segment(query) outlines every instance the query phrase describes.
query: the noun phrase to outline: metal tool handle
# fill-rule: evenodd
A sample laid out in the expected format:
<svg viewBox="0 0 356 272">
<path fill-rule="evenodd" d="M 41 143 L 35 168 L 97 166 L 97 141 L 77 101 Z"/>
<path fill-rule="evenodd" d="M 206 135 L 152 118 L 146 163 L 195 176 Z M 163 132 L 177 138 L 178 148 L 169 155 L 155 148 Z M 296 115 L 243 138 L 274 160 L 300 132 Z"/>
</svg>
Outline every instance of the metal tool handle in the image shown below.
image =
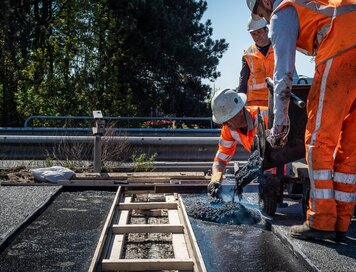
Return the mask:
<svg viewBox="0 0 356 272">
<path fill-rule="evenodd" d="M 298 97 L 298 96 L 291 92 L 291 97 L 290 97 L 294 104 L 298 106 L 300 108 L 305 108 L 306 105 L 304 101 Z M 266 83 L 269 90 L 273 92 L 274 90 L 274 85 L 273 80 L 269 77 L 266 78 Z"/>
<path fill-rule="evenodd" d="M 294 103 L 295 104 L 300 108 L 305 108 L 306 105 L 305 102 L 296 95 L 293 93 L 291 93 L 291 98 Z"/>
</svg>

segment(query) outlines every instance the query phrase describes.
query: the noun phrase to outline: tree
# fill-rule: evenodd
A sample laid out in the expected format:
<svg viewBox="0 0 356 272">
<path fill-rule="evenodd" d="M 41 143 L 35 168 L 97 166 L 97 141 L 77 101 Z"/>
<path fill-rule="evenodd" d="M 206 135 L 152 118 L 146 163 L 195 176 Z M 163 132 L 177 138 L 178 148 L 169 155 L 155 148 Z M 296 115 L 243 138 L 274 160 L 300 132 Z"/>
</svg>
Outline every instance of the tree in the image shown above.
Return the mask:
<svg viewBox="0 0 356 272">
<path fill-rule="evenodd" d="M 207 7 L 206 1 L 182 0 L 48 0 L 11 1 L 7 0 L 0 10 L 1 19 L 0 34 L 0 61 L 7 64 L 0 68 L 1 125 L 10 125 L 19 124 L 20 118 L 10 120 L 9 114 L 25 118 L 31 115 L 90 115 L 93 109 L 102 109 L 105 115 L 137 116 L 158 115 L 178 115 L 194 116 L 210 114 L 206 101 L 211 88 L 201 83 L 203 78 L 214 80 L 220 75 L 216 70 L 217 64 L 228 46 L 224 39 L 214 41 L 211 37 L 213 29 L 210 20 L 202 24 L 201 19 Z"/>
<path fill-rule="evenodd" d="M 16 108 L 15 94 L 18 83 L 18 77 L 17 72 L 20 68 L 21 64 L 19 61 L 20 56 L 26 56 L 28 52 L 29 42 L 29 32 L 31 27 L 29 24 L 27 15 L 30 9 L 30 3 L 27 1 L 18 1 L 3 0 L 0 9 L 0 61 L 1 65 L 0 70 L 0 124 L 4 126 L 10 126 L 20 123 L 20 118 Z"/>
<path fill-rule="evenodd" d="M 206 1 L 178 0 L 164 0 L 148 1 L 140 0 L 132 1 L 128 0 L 118 1 L 111 0 L 110 6 L 116 15 L 118 34 L 122 42 L 122 48 L 124 57 L 119 65 L 122 76 L 132 76 L 129 80 L 134 92 L 134 97 L 141 97 L 145 98 L 146 103 L 137 105 L 141 115 L 149 115 L 154 107 L 153 113 L 170 114 L 174 115 L 181 114 L 189 115 L 210 114 L 206 109 L 205 101 L 209 88 L 201 83 L 201 78 L 208 78 L 213 81 L 220 75 L 216 70 L 219 59 L 228 47 L 224 39 L 215 41 L 211 40 L 212 28 L 209 19 L 205 24 L 201 23 L 202 16 L 207 7 Z M 183 96 L 187 103 L 176 103 L 182 100 Z M 186 108 L 191 104 L 189 112 Z"/>
</svg>

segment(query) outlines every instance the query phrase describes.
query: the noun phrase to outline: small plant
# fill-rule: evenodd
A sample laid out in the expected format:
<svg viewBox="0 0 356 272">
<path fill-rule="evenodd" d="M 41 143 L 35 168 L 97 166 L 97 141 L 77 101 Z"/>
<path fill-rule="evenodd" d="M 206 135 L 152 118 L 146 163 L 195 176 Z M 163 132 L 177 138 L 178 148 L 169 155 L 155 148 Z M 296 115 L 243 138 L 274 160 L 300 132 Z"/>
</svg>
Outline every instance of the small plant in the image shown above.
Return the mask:
<svg viewBox="0 0 356 272">
<path fill-rule="evenodd" d="M 49 157 L 46 157 L 45 162 L 44 163 L 45 167 L 50 167 L 54 166 L 55 163 L 54 162 L 53 158 Z"/>
<path fill-rule="evenodd" d="M 143 153 L 139 155 L 134 154 L 131 158 L 133 162 L 133 168 L 135 172 L 151 172 L 153 169 L 153 164 L 157 156 L 157 154 L 156 153 L 150 156 L 144 153 Z"/>
</svg>

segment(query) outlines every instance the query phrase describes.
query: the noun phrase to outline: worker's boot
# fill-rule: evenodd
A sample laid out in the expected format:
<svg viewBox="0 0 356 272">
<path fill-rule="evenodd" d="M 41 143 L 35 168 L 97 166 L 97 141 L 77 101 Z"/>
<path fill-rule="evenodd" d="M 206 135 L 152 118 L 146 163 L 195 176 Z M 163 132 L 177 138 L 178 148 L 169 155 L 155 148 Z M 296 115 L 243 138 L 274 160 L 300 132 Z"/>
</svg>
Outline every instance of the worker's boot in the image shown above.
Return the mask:
<svg viewBox="0 0 356 272">
<path fill-rule="evenodd" d="M 333 231 L 324 231 L 311 228 L 306 222 L 302 225 L 295 225 L 291 227 L 289 231 L 289 235 L 294 238 L 306 240 L 311 239 L 321 240 L 326 239 L 335 239 L 335 232 Z"/>
<path fill-rule="evenodd" d="M 335 236 L 335 241 L 338 242 L 346 242 L 346 234 L 347 234 L 346 232 L 342 232 L 336 231 Z"/>
</svg>

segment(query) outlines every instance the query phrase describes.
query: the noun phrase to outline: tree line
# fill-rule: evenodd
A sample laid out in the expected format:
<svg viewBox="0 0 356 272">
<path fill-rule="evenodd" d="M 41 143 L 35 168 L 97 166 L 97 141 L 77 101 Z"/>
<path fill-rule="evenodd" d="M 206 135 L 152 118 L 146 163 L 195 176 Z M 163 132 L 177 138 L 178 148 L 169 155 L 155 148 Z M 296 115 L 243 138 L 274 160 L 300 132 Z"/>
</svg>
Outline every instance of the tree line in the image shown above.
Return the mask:
<svg viewBox="0 0 356 272">
<path fill-rule="evenodd" d="M 220 75 L 216 68 L 228 45 L 224 39 L 213 40 L 211 21 L 202 22 L 202 17 L 207 8 L 207 2 L 199 0 L 1 0 L 0 15 L 0 126 L 15 126 L 22 125 L 24 119 L 32 115 L 91 115 L 92 111 L 100 109 L 107 116 L 207 116 L 211 113 L 206 102 L 211 90 L 209 86 L 202 83 L 202 79 L 214 80 Z"/>
</svg>

